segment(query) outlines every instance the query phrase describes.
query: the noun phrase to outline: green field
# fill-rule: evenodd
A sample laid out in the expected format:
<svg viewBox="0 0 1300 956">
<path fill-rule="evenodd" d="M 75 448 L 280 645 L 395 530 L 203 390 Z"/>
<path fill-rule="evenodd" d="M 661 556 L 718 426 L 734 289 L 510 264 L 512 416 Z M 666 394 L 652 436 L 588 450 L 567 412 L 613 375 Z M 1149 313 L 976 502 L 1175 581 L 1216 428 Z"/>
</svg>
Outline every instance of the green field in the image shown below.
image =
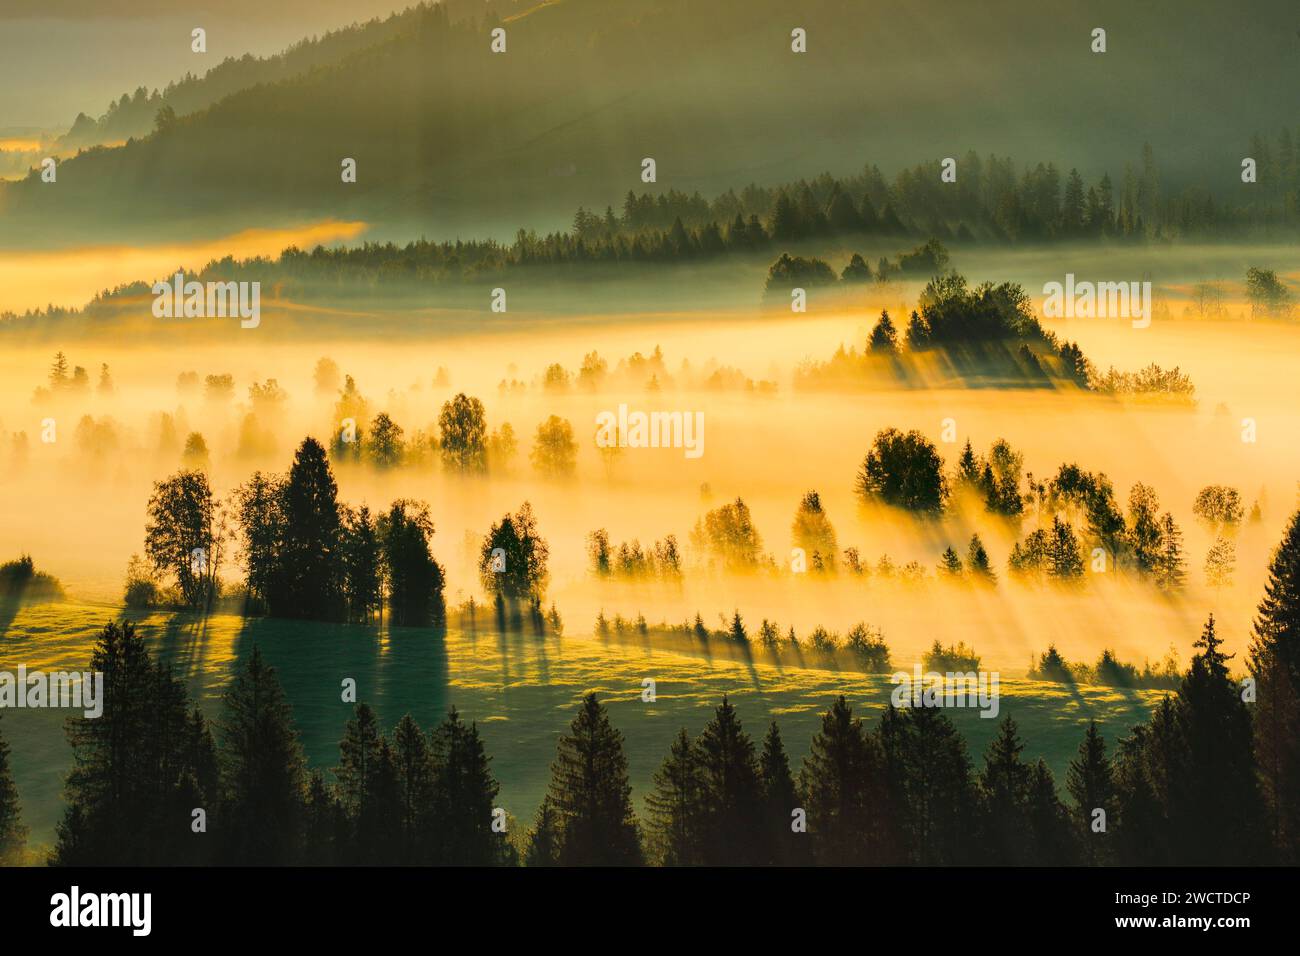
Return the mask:
<svg viewBox="0 0 1300 956">
<path fill-rule="evenodd" d="M 529 823 L 546 786 L 556 737 L 573 717 L 579 696 L 592 689 L 608 704 L 613 722 L 625 735 L 631 781 L 639 804 L 678 727 L 698 733 L 723 693 L 730 695 L 751 734 L 760 738 L 768 719 L 778 719 L 793 761 L 801 760 L 828 704 L 842 692 L 858 710 L 874 717 L 894 689 L 888 677 L 727 659 L 582 636 L 548 637 L 449 630 L 395 629 L 217 616 L 200 621 L 188 615 L 154 614 L 137 622 L 153 650 L 186 677 L 192 694 L 206 713 L 215 716 L 232 664 L 258 645 L 280 672 L 312 766 L 329 767 L 337 761 L 337 745 L 352 708 L 339 699 L 342 679 L 355 678 L 360 698 L 372 704 L 387 727 L 409 711 L 427 730 L 453 705 L 480 726 L 501 788 L 500 803 L 523 824 Z M 1001 681 L 1001 714 L 1013 714 L 1027 743 L 1025 758 L 1044 757 L 1060 783 L 1088 719 L 1098 719 L 1110 741 L 1144 718 L 1160 692 L 1076 687 L 1005 677 Z M 47 604 L 9 609 L 0 616 L 0 670 L 86 668 L 96 629 L 123 612 L 112 605 Z M 12 748 L 15 775 L 33 844 L 51 843 L 62 805 L 61 788 L 72 755 L 61 729 L 68 711 L 13 710 L 4 713 L 2 729 Z M 976 709 L 950 711 L 977 759 L 998 722 L 980 718 Z M 649 676 L 656 681 L 656 703 L 641 702 L 642 681 Z"/>
</svg>

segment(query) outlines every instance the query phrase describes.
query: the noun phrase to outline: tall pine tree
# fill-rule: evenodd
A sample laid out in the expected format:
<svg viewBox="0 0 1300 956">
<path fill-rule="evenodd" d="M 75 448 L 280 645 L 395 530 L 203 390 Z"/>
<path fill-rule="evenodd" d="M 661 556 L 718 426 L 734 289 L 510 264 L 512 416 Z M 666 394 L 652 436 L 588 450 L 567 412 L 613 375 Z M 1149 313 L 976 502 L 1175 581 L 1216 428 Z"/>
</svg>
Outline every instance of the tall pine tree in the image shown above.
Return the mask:
<svg viewBox="0 0 1300 956">
<path fill-rule="evenodd" d="M 640 865 L 643 861 L 639 833 L 632 806 L 622 734 L 610 725 L 607 712 L 592 692 L 584 697 L 568 734 L 561 736 L 552 768 L 550 795 L 556 811 L 561 838 L 559 860 L 562 865 Z"/>
</svg>

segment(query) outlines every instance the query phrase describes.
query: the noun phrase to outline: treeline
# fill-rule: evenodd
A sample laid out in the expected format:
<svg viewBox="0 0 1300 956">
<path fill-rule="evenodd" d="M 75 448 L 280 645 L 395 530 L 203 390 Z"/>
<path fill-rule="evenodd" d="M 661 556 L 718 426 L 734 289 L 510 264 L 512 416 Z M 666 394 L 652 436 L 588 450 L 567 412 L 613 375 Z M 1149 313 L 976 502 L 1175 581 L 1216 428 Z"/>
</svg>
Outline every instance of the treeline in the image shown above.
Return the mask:
<svg viewBox="0 0 1300 956">
<path fill-rule="evenodd" d="M 1256 698 L 1232 677 L 1211 616 L 1177 690 L 1109 751 L 1094 721 L 1088 726 L 1067 774 L 1064 801 L 1046 763 L 1024 758 L 1026 743 L 1009 714 L 977 766 L 951 719 L 938 707 L 887 707 L 874 724 L 863 722 L 841 696 L 828 708 L 797 774 L 775 721 L 756 745 L 725 697 L 697 737 L 683 727 L 671 743 L 637 820 L 622 737 L 594 693 L 585 696 L 568 731 L 559 736 L 548 791 L 527 834 L 495 803 L 500 791 L 478 730 L 453 712 L 429 735 L 407 715 L 385 734 L 371 708 L 360 703 L 345 730 L 332 780 L 308 770 L 289 706 L 274 672 L 256 648 L 238 668 L 211 724 L 187 699 L 182 683 L 153 659 L 132 627 L 105 626 L 90 663 L 106 677 L 103 717 L 70 719 L 67 732 L 75 758 L 51 863 L 62 865 L 292 864 L 591 865 L 1230 865 L 1293 862 L 1297 854 L 1295 752 L 1270 750 L 1297 728 L 1295 697 Z M 1292 677 L 1280 668 L 1297 635 L 1290 631 L 1300 606 L 1273 601 L 1279 585 L 1296 588 L 1300 537 L 1294 520 L 1275 562 L 1252 649 L 1251 674 L 1274 696 Z M 23 832 L 0 744 L 0 836 L 12 848 Z"/>
<path fill-rule="evenodd" d="M 627 192 L 619 212 L 608 206 L 602 216 L 579 207 L 570 233 L 590 245 L 621 236 L 666 234 L 681 228 L 703 241 L 704 235 L 756 235 L 753 224 L 763 226 L 761 237 L 782 242 L 833 237 L 910 235 L 962 241 L 1039 242 L 1052 240 L 1173 238 L 1246 231 L 1256 225 L 1300 222 L 1300 130 L 1282 128 L 1273 139 L 1257 133 L 1252 139 L 1250 156 L 1257 160 L 1259 201 L 1244 207 L 1217 201 L 1207 190 L 1189 187 L 1174 195 L 1163 190 L 1153 148 L 1145 143 L 1137 166 L 1127 165 L 1118 186 L 1108 173 L 1088 184 L 1074 168 L 1065 174 L 1053 163 L 1038 162 L 1019 169 L 1012 158 L 968 152 L 956 162 L 955 181 L 945 183 L 939 159 L 901 170 L 890 182 L 873 163 L 854 176 L 837 177 L 824 173 L 813 179 L 767 187 L 753 184 L 723 193 L 711 201 L 698 194 L 671 190 L 658 194 Z"/>
<path fill-rule="evenodd" d="M 602 638 L 653 638 L 677 642 L 680 647 L 709 652 L 717 645 L 724 645 L 739 657 L 750 660 L 753 648 L 761 648 L 779 661 L 789 657 L 800 666 L 826 666 L 837 668 L 841 665 L 866 673 L 886 674 L 894 670 L 889 648 L 880 629 L 863 622 L 855 623 L 844 636 L 818 625 L 801 641 L 792 625 L 784 632 L 776 622 L 763 618 L 757 629 L 751 633 L 737 608 L 729 621 L 720 615 L 723 627 L 710 629 L 697 611 L 693 622 L 649 624 L 641 612 L 633 621 L 618 614 L 609 619 L 601 608 L 596 619 L 595 634 Z"/>
<path fill-rule="evenodd" d="M 1158 664 L 1146 661 L 1141 669 L 1134 665 L 1120 661 L 1112 650 L 1104 649 L 1095 664 L 1090 666 L 1084 662 L 1068 662 L 1053 644 L 1031 663 L 1028 673 L 1030 679 L 1069 684 L 1083 683 L 1126 688 L 1177 689 L 1182 679 L 1173 650 Z"/>
</svg>

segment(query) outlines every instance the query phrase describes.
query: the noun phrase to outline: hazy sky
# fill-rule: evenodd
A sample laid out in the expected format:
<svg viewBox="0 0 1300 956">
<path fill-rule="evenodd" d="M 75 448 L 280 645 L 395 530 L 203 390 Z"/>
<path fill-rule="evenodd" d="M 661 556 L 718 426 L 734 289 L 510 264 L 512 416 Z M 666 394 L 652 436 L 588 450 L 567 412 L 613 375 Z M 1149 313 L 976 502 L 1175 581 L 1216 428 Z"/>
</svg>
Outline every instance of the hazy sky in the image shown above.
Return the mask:
<svg viewBox="0 0 1300 956">
<path fill-rule="evenodd" d="M 303 37 L 412 6 L 412 0 L 202 0 L 3 0 L 0 4 L 0 130 L 18 127 L 67 128 L 80 110 L 96 117 L 104 112 L 110 100 L 138 87 L 159 88 L 188 71 L 201 75 L 227 56 L 271 54 Z M 190 31 L 198 25 L 208 32 L 208 52 L 204 56 L 190 52 Z"/>
</svg>

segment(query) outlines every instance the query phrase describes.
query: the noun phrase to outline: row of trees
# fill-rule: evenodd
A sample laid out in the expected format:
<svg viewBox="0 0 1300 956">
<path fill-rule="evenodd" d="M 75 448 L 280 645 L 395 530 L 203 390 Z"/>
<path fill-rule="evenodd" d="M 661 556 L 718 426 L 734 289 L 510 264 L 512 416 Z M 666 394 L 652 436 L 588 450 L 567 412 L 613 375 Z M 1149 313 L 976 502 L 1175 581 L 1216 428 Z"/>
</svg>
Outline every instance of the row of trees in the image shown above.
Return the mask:
<svg viewBox="0 0 1300 956">
<path fill-rule="evenodd" d="M 1192 188 L 1176 196 L 1163 195 L 1154 150 L 1144 144 L 1137 167 L 1127 167 L 1118 189 L 1108 173 L 1089 185 L 1074 168 L 1064 175 L 1053 163 L 1034 163 L 1018 171 L 1011 157 L 981 156 L 972 151 L 957 160 L 955 182 L 945 182 L 938 159 L 901 170 L 890 183 L 875 164 L 854 176 L 836 178 L 828 175 L 772 187 L 753 185 L 725 192 L 713 200 L 671 189 L 658 195 L 626 193 L 620 215 L 608 207 L 602 217 L 579 208 L 571 234 L 592 244 L 613 236 L 665 232 L 680 222 L 688 229 L 726 228 L 725 223 L 761 224 L 767 236 L 784 241 L 831 236 L 927 234 L 945 238 L 1027 241 L 1188 236 L 1269 220 L 1268 211 L 1294 218 L 1300 198 L 1299 148 L 1290 129 L 1282 129 L 1273 143 L 1260 134 L 1252 137 L 1250 155 L 1258 162 L 1260 187 L 1255 208 L 1231 208 Z"/>
<path fill-rule="evenodd" d="M 383 411 L 370 419 L 368 404 L 348 375 L 335 408 L 336 427 L 329 452 L 335 461 L 345 463 L 365 462 L 381 469 L 424 462 L 436 454 L 446 468 L 464 474 L 481 474 L 492 468 L 509 469 L 518 451 L 518 438 L 508 421 L 489 433 L 484 406 L 480 399 L 460 393 L 442 405 L 436 435 L 417 430 L 408 440 L 402 427 Z M 529 459 L 537 473 L 550 477 L 569 477 L 575 472 L 578 447 L 571 423 L 553 414 L 538 425 Z"/>
</svg>

